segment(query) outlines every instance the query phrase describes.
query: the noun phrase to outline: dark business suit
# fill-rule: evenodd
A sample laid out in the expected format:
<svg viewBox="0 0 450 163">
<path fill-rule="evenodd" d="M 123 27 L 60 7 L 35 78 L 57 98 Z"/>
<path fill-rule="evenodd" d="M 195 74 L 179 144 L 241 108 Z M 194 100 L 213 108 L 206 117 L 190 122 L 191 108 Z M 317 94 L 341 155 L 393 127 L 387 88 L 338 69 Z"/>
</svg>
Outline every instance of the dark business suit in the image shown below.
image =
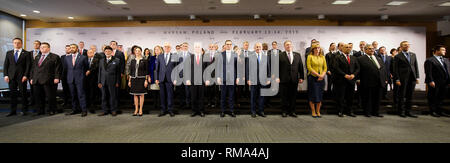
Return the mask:
<svg viewBox="0 0 450 163">
<path fill-rule="evenodd" d="M 102 91 L 102 108 L 104 112 L 104 113 L 115 112 L 117 111 L 117 107 L 118 103 L 117 98 L 117 89 L 116 84 L 117 86 L 120 82 L 121 78 L 121 69 L 120 60 L 117 58 L 112 56 L 109 62 L 108 63 L 106 58 L 101 58 L 98 65 L 99 66 L 98 71 L 98 84 L 102 84 L 101 93 Z M 108 107 L 108 103 L 110 107 L 109 109 Z"/>
<path fill-rule="evenodd" d="M 248 63 L 246 66 L 246 75 L 245 79 L 247 84 L 247 81 L 251 81 L 250 89 L 250 93 L 251 113 L 254 114 L 259 113 L 263 113 L 264 111 L 265 96 L 261 96 L 261 89 L 264 88 L 269 88 L 268 84 L 267 86 L 267 81 L 260 81 L 260 77 L 261 75 L 265 77 L 270 79 L 271 75 L 270 70 L 270 56 L 264 54 L 264 50 L 260 52 L 260 57 L 258 58 L 257 52 L 253 52 L 249 54 Z M 254 67 L 256 70 L 256 81 L 250 79 L 249 75 L 254 73 L 252 72 L 254 71 L 250 72 L 250 67 L 248 66 L 253 66 L 252 71 Z M 260 65 L 266 65 L 266 70 L 264 75 L 260 69 Z M 256 107 L 258 107 L 258 110 L 256 110 Z"/>
<path fill-rule="evenodd" d="M 89 67 L 88 63 L 87 56 L 84 56 L 77 53 L 75 60 L 75 64 L 74 66 L 72 62 L 74 53 L 72 56 L 66 56 L 65 59 L 66 64 L 67 68 L 67 82 L 69 86 L 72 98 L 72 111 L 77 112 L 78 107 L 78 103 L 75 101 L 78 101 L 82 112 L 86 112 L 87 111 L 86 102 L 86 98 L 84 88 L 84 83 L 86 71 L 87 71 Z"/>
<path fill-rule="evenodd" d="M 392 83 L 392 81 L 390 77 L 391 72 L 390 69 L 391 64 L 392 60 L 392 57 L 387 55 L 388 54 L 383 55 L 379 54 L 378 57 L 383 61 L 386 68 L 385 69 L 386 73 L 384 74 L 386 74 L 386 78 L 388 82 L 387 84 L 391 85 Z M 387 90 L 388 88 L 387 86 L 383 88 L 382 93 L 382 97 L 385 98 L 387 94 Z"/>
<path fill-rule="evenodd" d="M 205 96 L 208 106 L 212 107 L 212 106 L 216 107 L 220 96 L 219 93 L 219 86 L 216 84 L 211 84 L 207 86 L 205 86 Z M 208 58 L 208 61 L 210 62 L 204 62 L 204 63 L 206 66 L 207 67 L 211 66 L 216 67 L 217 62 L 215 64 L 216 56 L 222 54 L 217 51 L 214 51 L 213 54 L 207 53 L 204 56 L 204 58 Z M 215 68 L 211 73 L 212 78 L 215 78 Z"/>
<path fill-rule="evenodd" d="M 250 91 L 249 86 L 246 81 L 245 83 L 244 81 L 244 85 L 237 85 L 237 89 L 235 99 L 235 103 L 237 103 L 240 107 L 239 100 L 239 99 L 246 98 L 248 98 L 250 94 Z M 251 52 L 248 50 L 241 50 L 241 52 L 242 58 L 238 59 L 238 63 L 242 63 L 243 60 L 244 62 L 244 72 L 245 72 L 244 76 L 245 76 L 249 75 L 246 73 L 248 72 L 247 67 L 249 61 L 248 56 L 249 56 Z M 239 59 L 243 59 L 242 61 Z M 246 56 L 247 53 L 247 58 Z M 242 62 L 239 62 L 240 61 Z"/>
<path fill-rule="evenodd" d="M 47 97 L 49 105 L 48 113 L 49 112 L 54 114 L 57 108 L 56 103 L 56 92 L 58 84 L 57 82 L 55 85 L 54 80 L 56 79 L 60 79 L 61 76 L 62 66 L 60 58 L 57 54 L 50 53 L 46 55 L 44 54 L 39 54 L 36 58 L 35 62 L 33 63 L 33 67 L 31 73 L 31 80 L 33 80 L 32 87 L 34 87 L 34 94 L 36 102 L 38 106 L 37 113 L 40 114 L 45 114 L 45 98 Z"/>
<path fill-rule="evenodd" d="M 70 55 L 64 54 L 66 55 L 62 55 L 61 58 L 62 67 L 61 78 L 62 81 L 61 81 L 63 92 L 64 105 L 69 105 L 69 102 L 71 98 L 71 95 L 69 86 L 67 82 L 67 70 L 66 57 L 71 57 L 71 55 Z"/>
<path fill-rule="evenodd" d="M 95 102 L 99 98 L 98 77 L 99 65 L 100 57 L 96 55 L 99 55 L 100 54 L 96 54 L 94 57 L 90 58 L 88 58 L 88 69 L 90 72 L 90 73 L 87 77 L 86 75 L 85 84 L 85 89 L 86 97 L 87 107 L 91 107 Z M 93 111 L 92 108 L 91 109 L 91 111 Z"/>
<path fill-rule="evenodd" d="M 10 92 L 11 102 L 10 100 L 11 106 L 11 113 L 16 113 L 17 103 L 17 96 L 20 95 L 22 99 L 22 112 L 26 112 L 28 108 L 27 91 L 27 81 L 23 82 L 22 81 L 22 77 L 27 77 L 27 80 L 30 76 L 31 67 L 32 63 L 32 57 L 30 53 L 22 49 L 16 63 L 15 56 L 15 51 L 13 50 L 7 52 L 6 55 L 3 67 L 3 72 L 5 77 L 8 76 L 9 80 L 9 84 L 8 82 Z M 16 90 L 19 89 L 19 91 Z"/>
<path fill-rule="evenodd" d="M 334 53 L 330 51 L 330 52 L 325 55 L 326 63 L 327 63 L 327 67 L 328 71 L 332 72 L 333 71 L 332 62 L 333 62 L 335 53 Z M 334 74 L 329 75 L 327 72 L 327 92 L 330 93 L 332 92 L 332 84 L 333 86 L 332 75 Z"/>
<path fill-rule="evenodd" d="M 171 74 L 174 69 L 176 65 L 176 62 L 171 62 L 172 53 L 169 53 L 167 59 L 165 56 L 166 54 L 162 53 L 164 54 L 160 54 L 157 58 L 156 69 L 156 80 L 159 80 L 160 91 L 161 109 L 161 113 L 169 112 L 173 112 L 173 87 L 174 89 L 173 82 L 171 76 Z"/>
<path fill-rule="evenodd" d="M 30 52 L 32 57 L 31 62 L 33 65 L 34 61 L 39 54 L 41 54 L 40 50 L 39 49 L 36 49 L 29 51 Z M 35 102 L 34 90 L 33 85 L 32 87 L 30 82 L 30 96 L 31 94 L 30 101 L 30 102 L 32 106 Z M 31 80 L 28 81 L 31 82 Z M 31 69 L 30 72 L 31 74 Z"/>
<path fill-rule="evenodd" d="M 334 92 L 337 104 L 338 112 L 339 110 L 340 115 L 344 113 L 344 111 L 350 114 L 353 114 L 353 109 L 352 109 L 354 93 L 355 93 L 355 83 L 360 71 L 360 67 L 356 57 L 349 55 L 350 59 L 350 64 L 349 64 L 346 56 L 341 52 L 337 53 L 333 62 L 333 80 L 334 88 L 333 92 Z M 343 76 L 350 75 L 352 74 L 356 77 L 352 80 L 348 80 Z"/>
<path fill-rule="evenodd" d="M 232 51 L 230 55 L 229 61 L 228 62 L 226 51 L 223 51 L 221 55 L 220 60 L 222 60 L 217 63 L 218 68 L 216 70 L 220 71 L 221 69 L 222 71 L 222 75 L 220 88 L 221 92 L 221 109 L 222 113 L 225 112 L 227 95 L 228 95 L 228 104 L 231 112 L 233 113 L 234 111 L 234 102 L 235 90 L 237 74 L 237 54 Z M 227 64 L 233 65 L 234 69 L 235 70 L 227 70 Z M 228 80 L 231 82 L 227 82 L 227 72 L 234 78 Z"/>
<path fill-rule="evenodd" d="M 370 115 L 377 116 L 379 115 L 379 109 L 381 96 L 381 92 L 386 86 L 387 78 L 386 71 L 386 67 L 381 59 L 377 57 L 375 57 L 380 67 L 378 68 L 374 62 L 370 59 L 368 55 L 363 56 L 358 58 L 358 61 L 360 65 L 360 71 L 359 75 L 360 81 L 361 96 L 362 100 L 362 106 L 364 110 L 366 115 Z"/>
<path fill-rule="evenodd" d="M 176 96 L 180 98 L 180 100 L 184 100 L 180 103 L 181 106 L 185 106 L 187 108 L 191 107 L 191 97 L 190 86 L 185 85 L 183 81 L 182 85 L 178 86 L 176 86 Z M 185 57 L 191 57 L 192 53 L 188 52 L 180 52 L 179 54 L 178 52 L 179 60 L 178 64 L 184 64 L 183 59 L 184 61 Z M 181 70 L 179 75 L 181 79 L 182 77 L 183 79 L 183 70 Z M 180 65 L 181 67 L 179 68 L 183 69 L 184 67 L 184 65 Z"/>
<path fill-rule="evenodd" d="M 358 58 L 362 56 L 363 56 L 367 55 L 362 51 L 358 51 L 354 53 L 353 52 L 353 56 L 358 57 Z"/>
<path fill-rule="evenodd" d="M 199 60 L 197 64 L 197 58 L 195 54 L 190 55 L 191 61 L 191 77 L 190 79 L 191 83 L 190 87 L 191 97 L 191 107 L 194 113 L 202 112 L 206 111 L 204 109 L 204 90 L 205 88 L 203 80 L 203 73 L 206 68 L 207 64 L 203 63 L 203 56 L 199 54 Z M 199 76 L 200 78 L 196 81 L 195 76 Z"/>
<path fill-rule="evenodd" d="M 83 56 L 87 56 L 87 54 L 88 50 L 84 49 L 80 50 L 79 49 L 79 54 L 82 54 Z"/>
<path fill-rule="evenodd" d="M 296 102 L 296 98 L 299 81 L 299 79 L 304 80 L 304 69 L 300 54 L 296 52 L 292 52 L 293 54 L 293 61 L 291 65 L 288 57 L 288 53 L 285 51 L 280 54 L 279 64 L 280 80 L 280 90 L 282 102 L 282 113 L 295 113 Z"/>
<path fill-rule="evenodd" d="M 399 81 L 401 82 L 398 92 L 397 108 L 400 114 L 410 114 L 412 96 L 416 85 L 416 81 L 419 77 L 419 73 L 418 66 L 415 53 L 409 52 L 410 59 L 409 61 L 403 52 L 399 52 L 399 54 L 394 57 L 393 74 L 394 78 L 394 82 Z"/>
<path fill-rule="evenodd" d="M 440 62 L 439 61 L 435 56 L 432 56 L 425 61 L 425 65 L 424 65 L 426 77 L 425 82 L 428 86 L 428 90 L 427 95 L 430 112 L 437 114 L 442 114 L 442 104 L 444 99 L 445 99 L 447 91 L 447 88 L 450 83 L 450 78 L 448 70 L 448 66 L 446 62 L 445 64 L 445 59 Z M 436 83 L 434 88 L 429 85 L 432 82 Z"/>
<path fill-rule="evenodd" d="M 115 50 L 115 52 L 113 54 L 114 57 L 120 60 L 120 71 L 123 76 L 125 73 L 125 69 L 126 63 L 125 56 L 123 52 L 118 50 Z M 122 81 L 121 79 L 119 82 L 119 87 L 116 88 L 117 94 L 117 100 L 119 105 L 120 105 L 121 97 L 126 94 L 129 94 L 124 91 L 120 89 L 120 88 Z M 122 80 L 122 75 L 121 78 Z"/>
</svg>

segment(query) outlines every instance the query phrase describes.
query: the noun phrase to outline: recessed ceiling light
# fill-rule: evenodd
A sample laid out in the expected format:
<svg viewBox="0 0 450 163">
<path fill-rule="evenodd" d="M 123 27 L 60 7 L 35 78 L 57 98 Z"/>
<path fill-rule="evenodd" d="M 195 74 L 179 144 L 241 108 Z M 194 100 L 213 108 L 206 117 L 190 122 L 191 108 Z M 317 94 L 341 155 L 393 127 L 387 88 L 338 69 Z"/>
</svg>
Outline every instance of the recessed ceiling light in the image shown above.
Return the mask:
<svg viewBox="0 0 450 163">
<path fill-rule="evenodd" d="M 26 17 L 28 15 L 23 14 L 19 15 L 22 17 Z"/>
<path fill-rule="evenodd" d="M 121 0 L 108 0 L 108 2 L 114 5 L 123 5 L 127 4 L 125 1 Z"/>
<path fill-rule="evenodd" d="M 441 4 L 438 6 L 445 7 L 449 7 L 450 6 L 450 2 L 446 2 Z"/>
<path fill-rule="evenodd" d="M 398 6 L 408 3 L 407 1 L 393 1 L 386 4 L 388 6 Z"/>
<path fill-rule="evenodd" d="M 352 0 L 337 0 L 332 3 L 334 5 L 346 5 L 352 2 Z"/>
<path fill-rule="evenodd" d="M 33 10 L 34 13 L 38 13 L 39 14 L 41 12 L 37 10 Z"/>
<path fill-rule="evenodd" d="M 167 4 L 181 4 L 182 3 L 181 0 L 165 0 L 163 1 Z"/>
<path fill-rule="evenodd" d="M 238 0 L 221 0 L 221 3 L 224 4 L 236 4 L 240 1 Z"/>
<path fill-rule="evenodd" d="M 296 2 L 296 0 L 279 0 L 278 3 L 279 4 L 284 4 L 282 5 L 288 4 L 292 4 Z"/>
<path fill-rule="evenodd" d="M 68 17 L 68 19 L 74 19 L 74 17 Z"/>
</svg>

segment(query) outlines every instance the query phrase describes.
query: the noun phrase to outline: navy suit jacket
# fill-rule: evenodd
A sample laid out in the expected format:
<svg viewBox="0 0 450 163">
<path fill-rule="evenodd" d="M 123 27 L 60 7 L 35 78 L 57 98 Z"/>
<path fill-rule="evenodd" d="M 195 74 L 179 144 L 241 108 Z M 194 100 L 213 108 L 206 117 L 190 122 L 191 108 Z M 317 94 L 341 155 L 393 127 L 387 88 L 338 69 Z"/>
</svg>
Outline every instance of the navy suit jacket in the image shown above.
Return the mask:
<svg viewBox="0 0 450 163">
<path fill-rule="evenodd" d="M 83 83 L 85 76 L 86 72 L 89 68 L 88 59 L 88 57 L 83 55 L 78 54 L 75 62 L 75 66 L 73 66 L 72 61 L 73 56 L 66 56 L 65 58 L 65 62 L 67 70 L 67 83 L 70 84 L 74 83 L 79 84 Z"/>
<path fill-rule="evenodd" d="M 222 70 L 222 80 L 221 78 L 222 83 L 220 84 L 224 85 L 227 85 L 226 80 L 227 82 L 227 71 L 226 67 L 227 63 L 226 51 L 225 51 L 223 52 L 222 53 Z M 233 62 L 234 60 L 234 77 L 232 86 L 236 84 L 237 72 L 237 60 L 236 53 L 232 52 L 231 55 L 230 62 Z M 218 63 L 217 66 L 219 66 L 220 63 Z"/>
<path fill-rule="evenodd" d="M 170 61 L 172 53 L 169 54 L 169 61 L 167 65 L 166 66 L 165 53 L 161 54 L 157 57 L 156 70 L 156 80 L 159 80 L 159 82 L 168 82 L 172 83 L 171 74 L 174 69 L 176 65 L 176 62 L 172 62 Z"/>
</svg>

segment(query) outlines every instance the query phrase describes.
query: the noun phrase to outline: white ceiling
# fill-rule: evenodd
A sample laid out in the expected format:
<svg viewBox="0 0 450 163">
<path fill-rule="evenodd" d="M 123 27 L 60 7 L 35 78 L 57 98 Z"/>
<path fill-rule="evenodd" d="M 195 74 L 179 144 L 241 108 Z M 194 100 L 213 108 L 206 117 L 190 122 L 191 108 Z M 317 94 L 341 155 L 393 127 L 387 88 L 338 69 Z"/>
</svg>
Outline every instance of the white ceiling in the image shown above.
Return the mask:
<svg viewBox="0 0 450 163">
<path fill-rule="evenodd" d="M 327 18 L 338 19 L 352 19 L 377 18 L 385 14 L 389 15 L 391 19 L 431 20 L 438 20 L 450 14 L 450 7 L 439 7 L 438 5 L 444 2 L 449 2 L 450 0 L 403 0 L 410 2 L 401 6 L 387 6 L 385 5 L 393 0 L 355 0 L 349 5 L 332 5 L 333 0 L 297 0 L 293 5 L 281 5 L 277 4 L 278 0 L 242 0 L 236 5 L 225 5 L 220 3 L 220 0 L 183 0 L 182 5 L 167 5 L 161 0 L 123 0 L 128 3 L 125 5 L 111 5 L 105 0 L 0 0 L 0 10 L 15 16 L 26 15 L 25 19 L 30 20 L 36 19 L 48 22 L 93 21 L 127 20 L 127 16 L 133 16 L 135 20 L 170 19 L 189 19 L 190 14 L 197 15 L 197 18 L 204 19 L 227 18 L 245 18 L 252 19 L 254 14 L 260 14 L 262 18 L 266 18 L 269 14 L 276 18 L 281 18 L 285 17 L 294 18 L 316 18 L 318 14 L 325 14 Z M 76 18 L 73 20 L 68 20 L 69 15 Z M 33 10 L 40 10 L 39 14 L 33 13 Z"/>
</svg>

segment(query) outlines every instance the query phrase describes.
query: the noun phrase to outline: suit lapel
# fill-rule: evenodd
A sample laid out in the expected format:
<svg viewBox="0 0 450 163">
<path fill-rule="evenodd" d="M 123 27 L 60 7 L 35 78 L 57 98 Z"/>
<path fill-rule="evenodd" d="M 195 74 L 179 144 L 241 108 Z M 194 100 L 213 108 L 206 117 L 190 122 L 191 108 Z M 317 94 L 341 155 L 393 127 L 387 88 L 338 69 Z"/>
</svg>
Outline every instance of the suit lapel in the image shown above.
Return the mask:
<svg viewBox="0 0 450 163">
<path fill-rule="evenodd" d="M 21 62 L 21 61 L 25 56 L 24 55 L 24 51 L 23 48 L 18 59 L 16 63 L 17 63 L 17 64 Z M 14 57 L 14 51 L 13 53 L 13 59 Z"/>
<path fill-rule="evenodd" d="M 437 67 L 440 67 L 443 71 L 444 69 L 444 73 L 446 71 L 443 65 L 438 61 L 436 57 L 432 56 L 432 60 L 434 63 L 435 64 L 439 66 Z"/>
</svg>

